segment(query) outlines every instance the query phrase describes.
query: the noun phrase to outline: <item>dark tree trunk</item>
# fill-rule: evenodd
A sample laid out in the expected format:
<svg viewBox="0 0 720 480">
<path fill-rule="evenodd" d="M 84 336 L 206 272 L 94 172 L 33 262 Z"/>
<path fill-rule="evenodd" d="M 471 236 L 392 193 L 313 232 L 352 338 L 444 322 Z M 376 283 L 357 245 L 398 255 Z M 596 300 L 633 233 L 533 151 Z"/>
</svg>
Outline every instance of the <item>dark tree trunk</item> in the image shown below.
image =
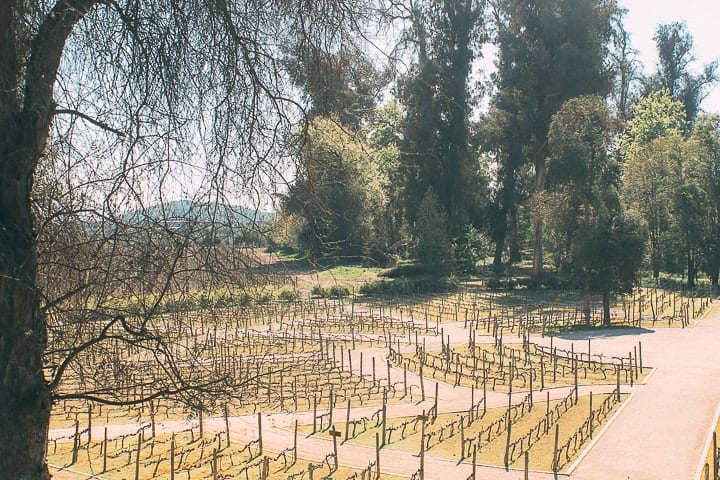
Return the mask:
<svg viewBox="0 0 720 480">
<path fill-rule="evenodd" d="M 592 309 L 592 305 L 591 301 L 592 297 L 590 288 L 589 281 L 586 281 L 586 284 L 584 288 L 584 294 L 583 311 L 585 323 L 587 325 L 591 325 L 592 321 L 591 315 Z"/>
<path fill-rule="evenodd" d="M 495 241 L 495 246 L 493 260 L 493 267 L 496 269 L 500 269 L 502 266 L 502 255 L 504 250 L 505 242 L 505 234 L 503 231 L 502 234 L 498 234 Z"/>
<path fill-rule="evenodd" d="M 611 326 L 610 305 L 610 292 L 606 290 L 607 291 L 603 291 L 603 325 L 607 327 Z"/>
<path fill-rule="evenodd" d="M 43 374 L 43 358 L 47 344 L 47 323 L 40 306 L 39 292 L 36 286 L 37 264 L 31 205 L 31 195 L 34 171 L 45 147 L 53 112 L 53 88 L 66 41 L 76 24 L 98 0 L 59 0 L 41 24 L 28 44 L 23 33 L 16 31 L 16 22 L 26 14 L 24 2 L 16 0 L 1 0 L 0 5 L 0 477 L 15 480 L 45 480 L 50 478 L 46 461 L 46 450 L 52 395 L 50 387 Z M 23 70 L 23 58 L 27 51 L 29 56 Z"/>
<path fill-rule="evenodd" d="M 517 208 L 513 205 L 508 212 L 509 245 L 509 263 L 513 264 L 521 261 L 520 246 L 518 225 L 517 212 Z"/>
<path fill-rule="evenodd" d="M 13 116 L 0 123 L 0 243 L 0 341 L 0 451 L 0 477 L 11 479 L 49 479 L 45 457 L 51 401 L 51 393 L 43 375 L 43 355 L 47 344 L 45 318 L 40 309 L 36 283 L 36 263 L 30 197 L 33 151 L 24 149 L 22 145 L 35 130 L 22 128 L 26 120 L 32 121 L 31 117 Z"/>
<path fill-rule="evenodd" d="M 697 275 L 695 261 L 693 254 L 689 251 L 687 255 L 687 281 L 689 289 L 694 289 L 696 285 L 696 273 Z"/>
<path fill-rule="evenodd" d="M 650 260 L 653 277 L 657 282 L 659 280 L 660 268 L 660 253 L 658 243 L 657 234 L 655 234 L 653 229 L 651 225 L 649 237 L 650 239 L 650 252 L 651 258 Z"/>
</svg>

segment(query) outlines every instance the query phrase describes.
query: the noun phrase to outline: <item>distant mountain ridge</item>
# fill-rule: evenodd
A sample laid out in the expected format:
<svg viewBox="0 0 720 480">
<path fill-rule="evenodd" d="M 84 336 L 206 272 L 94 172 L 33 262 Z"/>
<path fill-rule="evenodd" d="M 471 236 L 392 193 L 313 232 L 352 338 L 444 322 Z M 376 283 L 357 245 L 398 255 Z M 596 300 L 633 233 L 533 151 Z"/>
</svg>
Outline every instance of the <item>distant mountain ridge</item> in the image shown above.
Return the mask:
<svg viewBox="0 0 720 480">
<path fill-rule="evenodd" d="M 271 212 L 256 211 L 249 208 L 235 205 L 202 203 L 196 203 L 190 200 L 182 199 L 149 206 L 143 209 L 132 210 L 123 214 L 122 218 L 128 222 L 136 223 L 148 220 L 157 221 L 172 221 L 195 222 L 207 224 L 213 223 L 223 225 L 242 226 L 268 222 L 273 216 Z"/>
</svg>

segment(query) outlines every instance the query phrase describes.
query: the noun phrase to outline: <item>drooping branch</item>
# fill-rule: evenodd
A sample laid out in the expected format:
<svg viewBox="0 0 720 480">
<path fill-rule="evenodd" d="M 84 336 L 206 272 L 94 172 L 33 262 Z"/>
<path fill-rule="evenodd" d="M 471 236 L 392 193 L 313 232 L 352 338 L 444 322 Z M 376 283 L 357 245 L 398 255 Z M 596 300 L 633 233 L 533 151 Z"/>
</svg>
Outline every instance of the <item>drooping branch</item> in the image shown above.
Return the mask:
<svg viewBox="0 0 720 480">
<path fill-rule="evenodd" d="M 120 137 L 124 137 L 127 135 L 125 133 L 119 130 L 114 128 L 107 124 L 88 115 L 73 109 L 58 109 L 56 108 L 53 113 L 56 114 L 64 114 L 76 116 L 83 119 L 96 126 L 102 129 L 110 132 L 115 134 Z"/>
</svg>

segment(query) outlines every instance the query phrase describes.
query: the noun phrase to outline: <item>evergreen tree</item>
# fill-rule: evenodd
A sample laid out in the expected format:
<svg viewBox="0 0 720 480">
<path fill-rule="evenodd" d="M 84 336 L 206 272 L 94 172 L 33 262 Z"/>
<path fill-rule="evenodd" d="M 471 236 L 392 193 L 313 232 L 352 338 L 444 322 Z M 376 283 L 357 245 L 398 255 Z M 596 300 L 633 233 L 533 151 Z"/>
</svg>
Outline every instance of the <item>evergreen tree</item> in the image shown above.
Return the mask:
<svg viewBox="0 0 720 480">
<path fill-rule="evenodd" d="M 508 162 L 504 175 L 515 176 L 519 165 L 529 164 L 535 171 L 534 191 L 537 195 L 545 189 L 545 183 L 548 129 L 551 119 L 565 100 L 584 94 L 598 94 L 604 97 L 611 89 L 611 76 L 606 61 L 612 29 L 611 20 L 618 9 L 614 0 L 546 0 L 539 2 L 526 2 L 518 0 L 503 0 L 496 5 L 497 43 L 499 48 L 495 81 L 499 90 L 491 103 L 504 115 L 506 154 L 500 159 Z M 534 274 L 541 275 L 543 267 L 543 223 L 536 214 L 534 221 Z M 503 195 L 512 199 L 514 194 L 509 192 Z M 502 182 L 509 185 L 513 182 Z"/>
<path fill-rule="evenodd" d="M 438 198 L 433 189 L 429 188 L 419 206 L 415 228 L 415 235 L 413 243 L 413 255 L 420 263 L 434 266 L 443 270 L 449 267 L 452 259 L 450 238 L 448 234 L 447 221 L 444 213 L 439 203 Z"/>
<path fill-rule="evenodd" d="M 480 31 L 484 2 L 476 0 L 451 0 L 444 2 L 427 1 L 413 10 L 412 36 L 417 48 L 417 63 L 401 85 L 401 97 L 406 113 L 401 160 L 404 182 L 405 212 L 410 226 L 418 219 L 420 203 L 430 188 L 436 193 L 439 205 L 447 219 L 449 230 L 454 233 L 467 216 L 470 204 L 467 200 L 477 174 L 468 152 L 470 100 L 467 83 L 472 63 L 477 54 L 472 46 Z"/>
</svg>

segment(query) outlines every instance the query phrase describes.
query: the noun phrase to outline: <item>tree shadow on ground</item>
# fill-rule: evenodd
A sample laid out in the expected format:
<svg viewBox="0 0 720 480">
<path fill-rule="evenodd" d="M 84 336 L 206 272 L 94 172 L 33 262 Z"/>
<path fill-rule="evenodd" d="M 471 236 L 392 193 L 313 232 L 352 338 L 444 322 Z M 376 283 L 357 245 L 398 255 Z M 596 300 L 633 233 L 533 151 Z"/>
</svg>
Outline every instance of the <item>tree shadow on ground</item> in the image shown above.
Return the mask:
<svg viewBox="0 0 720 480">
<path fill-rule="evenodd" d="M 634 327 L 606 327 L 604 328 L 590 328 L 576 329 L 569 331 L 560 332 L 559 334 L 553 335 L 557 338 L 568 340 L 583 340 L 595 338 L 606 338 L 622 336 L 629 336 L 644 335 L 653 333 L 656 331 L 650 329 Z"/>
</svg>

